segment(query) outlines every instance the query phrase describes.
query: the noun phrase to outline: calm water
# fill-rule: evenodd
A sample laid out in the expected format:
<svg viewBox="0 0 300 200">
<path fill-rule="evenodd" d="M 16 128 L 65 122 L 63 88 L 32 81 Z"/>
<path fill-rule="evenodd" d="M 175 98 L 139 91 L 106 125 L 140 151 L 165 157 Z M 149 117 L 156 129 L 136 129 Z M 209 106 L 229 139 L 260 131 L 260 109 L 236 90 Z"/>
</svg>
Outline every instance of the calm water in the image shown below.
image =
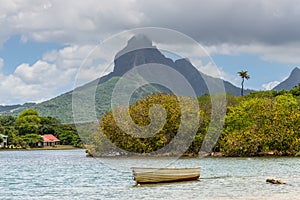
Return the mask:
<svg viewBox="0 0 300 200">
<path fill-rule="evenodd" d="M 179 199 L 291 199 L 300 199 L 300 158 L 213 158 L 191 159 L 181 159 L 172 165 L 185 167 L 202 166 L 200 181 L 168 184 L 160 184 L 137 187 L 132 179 L 130 170 L 125 166 L 136 166 L 141 159 L 134 158 L 112 159 L 101 160 L 92 158 L 86 158 L 83 150 L 59 150 L 55 151 L 0 151 L 0 199 L 102 199 L 116 199 L 120 200 L 127 199 L 168 199 L 172 200 Z M 281 178 L 289 183 L 286 185 L 273 185 L 265 183 L 265 178 Z M 144 158 L 143 163 L 149 164 L 154 162 L 163 163 L 164 159 L 149 160 Z M 119 169 L 123 168 L 123 171 L 112 169 L 113 165 L 114 166 Z"/>
</svg>

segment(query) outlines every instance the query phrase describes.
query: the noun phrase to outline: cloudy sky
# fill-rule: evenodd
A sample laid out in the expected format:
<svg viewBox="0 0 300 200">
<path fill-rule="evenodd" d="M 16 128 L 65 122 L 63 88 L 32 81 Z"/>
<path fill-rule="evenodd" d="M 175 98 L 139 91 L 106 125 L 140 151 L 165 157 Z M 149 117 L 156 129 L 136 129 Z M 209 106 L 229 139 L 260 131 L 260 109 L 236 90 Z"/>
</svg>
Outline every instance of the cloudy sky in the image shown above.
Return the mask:
<svg viewBox="0 0 300 200">
<path fill-rule="evenodd" d="M 95 45 L 113 35 L 133 28 L 150 27 L 160 27 L 172 29 L 183 33 L 192 38 L 204 46 L 221 72 L 220 76 L 236 85 L 240 85 L 240 79 L 235 72 L 242 70 L 247 70 L 252 78 L 246 82 L 246 87 L 259 90 L 270 88 L 287 77 L 293 68 L 300 66 L 300 6 L 299 1 L 278 1 L 274 0 L 252 1 L 235 0 L 213 1 L 190 0 L 184 1 L 168 0 L 164 1 L 154 0 L 148 1 L 123 0 L 115 1 L 80 0 L 76 1 L 66 0 L 43 0 L 37 1 L 25 0 L 0 0 L 0 105 L 14 104 L 28 102 L 39 102 L 56 96 L 72 89 L 78 68 Z"/>
</svg>

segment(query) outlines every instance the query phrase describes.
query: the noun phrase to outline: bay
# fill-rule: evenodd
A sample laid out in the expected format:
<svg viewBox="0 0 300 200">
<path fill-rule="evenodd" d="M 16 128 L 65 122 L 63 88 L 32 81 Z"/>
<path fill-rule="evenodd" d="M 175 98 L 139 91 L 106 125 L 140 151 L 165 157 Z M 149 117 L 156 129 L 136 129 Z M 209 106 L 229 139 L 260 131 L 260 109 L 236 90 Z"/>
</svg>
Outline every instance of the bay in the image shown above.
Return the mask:
<svg viewBox="0 0 300 200">
<path fill-rule="evenodd" d="M 136 186 L 131 174 L 130 167 L 136 166 L 142 163 L 147 166 L 152 166 L 156 163 L 167 163 L 165 158 L 105 158 L 99 159 L 85 157 L 85 150 L 58 150 L 48 151 L 43 150 L 39 151 L 0 151 L 0 198 L 4 200 L 31 199 L 111 199 L 115 200 L 132 199 L 164 199 L 168 200 L 185 199 L 300 199 L 300 157 L 266 157 L 244 158 L 188 158 L 178 159 L 169 165 L 179 167 L 186 167 L 201 166 L 201 177 L 199 181 L 164 184 L 157 184 L 141 186 Z M 287 185 L 274 185 L 264 182 L 268 178 L 278 178 L 286 181 Z"/>
</svg>

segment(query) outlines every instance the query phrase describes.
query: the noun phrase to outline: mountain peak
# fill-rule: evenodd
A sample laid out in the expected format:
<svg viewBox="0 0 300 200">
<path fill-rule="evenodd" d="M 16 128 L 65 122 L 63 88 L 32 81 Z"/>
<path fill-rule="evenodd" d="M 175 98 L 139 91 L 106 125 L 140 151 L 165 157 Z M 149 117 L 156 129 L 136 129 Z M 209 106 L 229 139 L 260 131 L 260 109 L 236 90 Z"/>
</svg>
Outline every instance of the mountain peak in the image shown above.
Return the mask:
<svg viewBox="0 0 300 200">
<path fill-rule="evenodd" d="M 153 47 L 152 42 L 146 35 L 142 34 L 136 34 L 138 35 L 134 35 L 131 39 L 128 40 L 127 44 L 127 48 L 149 48 Z"/>
<path fill-rule="evenodd" d="M 136 34 L 127 41 L 127 45 L 120 51 L 116 54 L 115 59 L 115 60 L 122 56 L 124 56 L 123 55 L 136 50 L 143 49 L 155 48 L 156 47 L 152 45 L 152 42 L 146 35 L 142 34 Z"/>
<path fill-rule="evenodd" d="M 295 67 L 292 71 L 289 77 L 285 80 L 273 88 L 273 90 L 278 90 L 276 91 L 285 90 L 289 90 L 291 89 L 300 83 L 300 69 L 297 67 Z"/>
</svg>

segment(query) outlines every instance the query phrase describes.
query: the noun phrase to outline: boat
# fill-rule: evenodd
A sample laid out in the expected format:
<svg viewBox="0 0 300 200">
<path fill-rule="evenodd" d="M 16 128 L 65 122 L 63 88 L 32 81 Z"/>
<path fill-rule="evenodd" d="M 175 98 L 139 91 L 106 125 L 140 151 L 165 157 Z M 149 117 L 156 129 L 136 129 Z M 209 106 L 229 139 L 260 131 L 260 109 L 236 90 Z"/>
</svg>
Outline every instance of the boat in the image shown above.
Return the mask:
<svg viewBox="0 0 300 200">
<path fill-rule="evenodd" d="M 136 184 L 144 184 L 157 183 L 174 182 L 185 181 L 198 180 L 200 176 L 200 167 L 190 168 L 150 168 L 132 167 L 133 174 L 133 178 L 136 182 Z"/>
</svg>

